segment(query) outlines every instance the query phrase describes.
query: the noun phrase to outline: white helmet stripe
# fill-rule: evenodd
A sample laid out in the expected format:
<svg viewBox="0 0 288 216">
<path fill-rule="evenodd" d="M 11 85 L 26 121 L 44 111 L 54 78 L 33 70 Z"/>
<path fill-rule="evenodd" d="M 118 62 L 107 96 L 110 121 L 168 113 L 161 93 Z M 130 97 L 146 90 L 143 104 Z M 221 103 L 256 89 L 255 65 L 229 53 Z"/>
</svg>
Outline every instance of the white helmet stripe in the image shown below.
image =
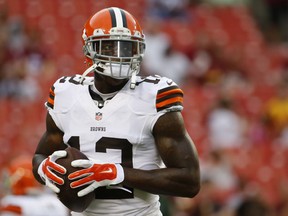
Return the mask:
<svg viewBox="0 0 288 216">
<path fill-rule="evenodd" d="M 118 8 L 112 7 L 114 8 L 112 8 L 115 14 L 116 22 L 116 26 L 119 27 L 124 27 L 123 24 L 123 19 L 122 14 L 120 9 Z"/>
</svg>

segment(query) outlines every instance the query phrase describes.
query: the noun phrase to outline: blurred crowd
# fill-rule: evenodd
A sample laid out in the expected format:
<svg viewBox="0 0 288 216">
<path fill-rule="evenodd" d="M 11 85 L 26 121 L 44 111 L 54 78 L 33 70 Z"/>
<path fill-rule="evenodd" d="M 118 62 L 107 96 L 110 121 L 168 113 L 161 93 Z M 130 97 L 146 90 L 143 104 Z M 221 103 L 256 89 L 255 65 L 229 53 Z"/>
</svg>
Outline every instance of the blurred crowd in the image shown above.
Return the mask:
<svg viewBox="0 0 288 216">
<path fill-rule="evenodd" d="M 40 88 L 39 84 L 36 80 L 41 76 L 45 79 L 45 73 L 51 72 L 49 69 L 49 51 L 44 48 L 41 41 L 41 32 L 37 29 L 31 28 L 19 17 L 9 17 L 9 9 L 2 5 L 0 13 L 0 67 L 1 72 L 0 75 L 0 98 L 8 98 L 20 100 L 35 100 L 39 99 Z"/>
<path fill-rule="evenodd" d="M 0 0 L 0 113 L 1 121 L 0 142 L 3 149 L 0 161 L 2 182 L 9 182 L 9 165 L 12 159 L 24 149 L 31 154 L 39 136 L 36 129 L 42 127 L 45 110 L 43 104 L 48 94 L 48 88 L 55 78 L 63 75 L 82 74 L 85 67 L 81 55 L 81 30 L 85 19 L 97 9 L 115 5 L 127 10 L 136 16 L 141 22 L 146 38 L 147 47 L 141 73 L 145 75 L 156 74 L 173 79 L 184 91 L 184 116 L 187 128 L 199 151 L 200 158 L 202 186 L 200 194 L 194 199 L 161 196 L 164 216 L 279 216 L 288 215 L 288 174 L 285 168 L 288 164 L 288 17 L 288 2 L 284 0 L 266 0 L 260 1 L 238 0 L 186 0 L 92 1 L 60 0 L 45 1 L 36 0 L 30 1 Z M 0 198 L 12 193 L 8 184 L 0 184 Z M 30 135 L 35 139 L 29 140 Z"/>
</svg>

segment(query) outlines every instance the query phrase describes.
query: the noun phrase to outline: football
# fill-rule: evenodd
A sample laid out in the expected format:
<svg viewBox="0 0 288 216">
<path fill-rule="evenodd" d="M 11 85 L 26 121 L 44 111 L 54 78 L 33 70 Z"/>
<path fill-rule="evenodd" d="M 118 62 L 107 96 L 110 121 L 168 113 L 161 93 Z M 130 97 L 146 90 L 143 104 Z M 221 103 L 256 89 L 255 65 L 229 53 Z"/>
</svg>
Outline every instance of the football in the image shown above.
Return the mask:
<svg viewBox="0 0 288 216">
<path fill-rule="evenodd" d="M 71 166 L 71 162 L 74 160 L 81 159 L 88 159 L 86 155 L 81 152 L 77 149 L 72 147 L 68 147 L 64 150 L 68 152 L 66 157 L 57 159 L 56 162 L 66 168 L 67 171 L 65 175 L 57 174 L 58 176 L 63 178 L 64 180 L 64 184 L 59 186 L 60 191 L 57 195 L 60 201 L 68 208 L 73 211 L 78 212 L 83 212 L 89 205 L 94 198 L 95 197 L 94 192 L 92 192 L 82 197 L 78 197 L 77 194 L 79 191 L 85 188 L 85 186 L 77 188 L 72 189 L 70 186 L 71 181 L 67 178 L 69 174 L 78 170 L 82 168 L 76 168 Z"/>
</svg>

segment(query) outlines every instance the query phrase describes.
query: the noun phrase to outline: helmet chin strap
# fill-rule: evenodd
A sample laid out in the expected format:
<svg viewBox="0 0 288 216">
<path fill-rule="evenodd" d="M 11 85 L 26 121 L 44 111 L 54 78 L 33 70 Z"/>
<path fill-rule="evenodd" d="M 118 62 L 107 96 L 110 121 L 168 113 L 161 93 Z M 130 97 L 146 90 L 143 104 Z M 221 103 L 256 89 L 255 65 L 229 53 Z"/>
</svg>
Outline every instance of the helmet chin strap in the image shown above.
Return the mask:
<svg viewBox="0 0 288 216">
<path fill-rule="evenodd" d="M 89 67 L 89 68 L 85 70 L 81 77 L 80 82 L 82 85 L 85 78 L 87 75 L 95 70 L 97 66 L 97 64 L 93 64 L 93 65 Z"/>
<path fill-rule="evenodd" d="M 136 78 L 137 72 L 134 70 L 132 73 L 130 80 L 130 87 L 131 89 L 135 89 L 136 85 Z"/>
</svg>

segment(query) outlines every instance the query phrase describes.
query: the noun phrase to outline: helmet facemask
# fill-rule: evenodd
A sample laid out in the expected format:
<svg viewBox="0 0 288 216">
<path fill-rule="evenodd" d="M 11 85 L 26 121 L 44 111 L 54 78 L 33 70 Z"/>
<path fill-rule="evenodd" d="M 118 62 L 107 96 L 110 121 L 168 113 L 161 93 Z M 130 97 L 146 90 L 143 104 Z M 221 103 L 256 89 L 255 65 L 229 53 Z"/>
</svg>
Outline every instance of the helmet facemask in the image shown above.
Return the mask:
<svg viewBox="0 0 288 216">
<path fill-rule="evenodd" d="M 133 39 L 129 36 L 121 35 L 113 35 L 109 37 L 104 37 L 92 36 L 86 39 L 83 48 L 84 54 L 94 63 L 91 67 L 86 70 L 82 76 L 82 81 L 87 74 L 93 71 L 103 75 L 109 76 L 116 79 L 126 79 L 135 76 L 139 73 L 140 69 L 140 65 L 142 61 L 144 55 L 145 47 L 145 43 L 137 38 Z"/>
<path fill-rule="evenodd" d="M 92 39 L 87 42 L 84 49 L 88 50 L 87 51 L 88 57 L 90 57 L 94 64 L 97 64 L 96 72 L 112 77 L 116 79 L 124 79 L 130 77 L 133 72 L 139 73 L 140 64 L 142 60 L 144 51 L 144 43 L 137 40 L 127 40 L 105 39 Z"/>
</svg>

